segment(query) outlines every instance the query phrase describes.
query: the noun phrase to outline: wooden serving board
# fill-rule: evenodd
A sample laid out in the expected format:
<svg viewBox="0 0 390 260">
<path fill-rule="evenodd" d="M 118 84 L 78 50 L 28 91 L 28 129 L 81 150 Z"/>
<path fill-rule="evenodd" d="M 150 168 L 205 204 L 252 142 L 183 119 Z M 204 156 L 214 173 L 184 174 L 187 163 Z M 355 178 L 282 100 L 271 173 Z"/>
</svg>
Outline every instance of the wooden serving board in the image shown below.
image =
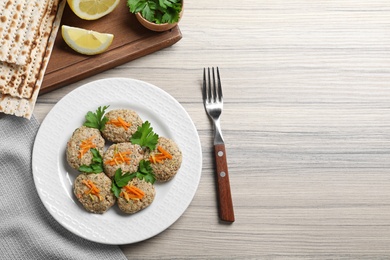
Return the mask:
<svg viewBox="0 0 390 260">
<path fill-rule="evenodd" d="M 183 37 L 178 26 L 168 31 L 159 33 L 151 31 L 145 28 L 139 23 L 134 14 L 130 13 L 125 1 L 121 1 L 118 6 L 113 12 L 102 18 L 92 21 L 83 20 L 77 17 L 70 9 L 68 5 L 66 5 L 62 18 L 61 24 L 93 30 L 104 33 L 109 33 L 114 34 L 114 39 L 112 44 L 106 52 L 95 56 L 90 56 L 79 54 L 69 48 L 62 38 L 60 29 L 57 35 L 48 66 L 46 70 L 41 89 L 39 94 L 43 94 L 58 88 L 80 80 L 114 67 L 159 50 L 172 45 L 179 41 Z"/>
</svg>

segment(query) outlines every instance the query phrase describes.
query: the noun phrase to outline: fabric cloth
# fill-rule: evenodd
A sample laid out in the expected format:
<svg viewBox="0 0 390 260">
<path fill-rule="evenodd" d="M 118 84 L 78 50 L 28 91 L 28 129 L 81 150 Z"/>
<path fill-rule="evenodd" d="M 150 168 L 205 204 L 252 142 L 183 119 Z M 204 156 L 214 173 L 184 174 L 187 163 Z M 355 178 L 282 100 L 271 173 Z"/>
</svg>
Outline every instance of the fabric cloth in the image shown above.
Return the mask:
<svg viewBox="0 0 390 260">
<path fill-rule="evenodd" d="M 105 245 L 88 241 L 73 234 L 60 225 L 48 212 L 41 201 L 35 187 L 32 172 L 32 148 L 39 126 L 37 120 L 33 117 L 29 120 L 8 115 L 0 114 L 0 259 L 122 259 L 127 259 L 118 246 Z"/>
</svg>

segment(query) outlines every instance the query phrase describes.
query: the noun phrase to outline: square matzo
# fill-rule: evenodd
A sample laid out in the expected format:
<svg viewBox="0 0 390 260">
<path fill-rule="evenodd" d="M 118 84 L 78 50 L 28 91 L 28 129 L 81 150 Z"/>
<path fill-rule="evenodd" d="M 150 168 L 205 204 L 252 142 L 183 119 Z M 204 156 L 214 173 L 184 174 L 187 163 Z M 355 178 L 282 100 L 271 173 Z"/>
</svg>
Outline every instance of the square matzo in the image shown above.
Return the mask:
<svg viewBox="0 0 390 260">
<path fill-rule="evenodd" d="M 36 48 L 32 51 L 32 55 L 31 62 L 25 66 L 18 66 L 14 64 L 0 63 L 0 81 L 4 81 L 5 77 L 5 71 L 16 77 L 20 77 L 17 82 L 24 84 L 19 84 L 21 93 L 25 93 L 22 86 L 30 85 L 31 93 L 24 98 L 10 95 L 0 92 L 0 111 L 5 113 L 27 118 L 31 117 L 39 91 L 55 40 L 60 24 L 62 15 L 66 2 L 65 0 L 50 0 L 48 7 L 43 17 L 46 25 L 40 26 L 40 33 L 41 37 L 36 41 L 39 43 Z M 32 74 L 23 74 L 28 71 Z"/>
</svg>

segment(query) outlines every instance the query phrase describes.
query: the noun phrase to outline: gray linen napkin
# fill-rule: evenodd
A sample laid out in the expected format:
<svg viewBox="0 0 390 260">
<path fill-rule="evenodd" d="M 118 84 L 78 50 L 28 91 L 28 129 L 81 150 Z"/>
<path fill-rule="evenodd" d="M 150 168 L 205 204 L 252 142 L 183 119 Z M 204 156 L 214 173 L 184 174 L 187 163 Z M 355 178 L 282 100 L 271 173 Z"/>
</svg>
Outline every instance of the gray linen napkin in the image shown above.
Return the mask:
<svg viewBox="0 0 390 260">
<path fill-rule="evenodd" d="M 30 121 L 26 119 L 8 115 L 0 114 L 0 259 L 7 259 L 126 259 L 119 247 L 104 245 L 88 241 L 75 235 L 64 228 L 52 217 L 41 202 L 35 187 L 32 172 L 32 148 L 39 124 L 33 116 Z"/>
</svg>

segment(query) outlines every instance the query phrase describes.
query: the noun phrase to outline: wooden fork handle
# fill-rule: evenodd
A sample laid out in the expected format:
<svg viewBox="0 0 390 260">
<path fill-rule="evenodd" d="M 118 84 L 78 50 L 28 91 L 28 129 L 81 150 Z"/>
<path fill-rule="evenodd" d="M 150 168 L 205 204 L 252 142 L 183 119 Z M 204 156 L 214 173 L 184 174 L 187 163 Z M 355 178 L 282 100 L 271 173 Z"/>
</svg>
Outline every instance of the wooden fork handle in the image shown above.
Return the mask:
<svg viewBox="0 0 390 260">
<path fill-rule="evenodd" d="M 216 144 L 214 146 L 216 166 L 217 191 L 219 212 L 219 216 L 221 220 L 229 222 L 234 222 L 235 220 L 232 200 L 227 162 L 226 155 L 225 144 Z"/>
</svg>

